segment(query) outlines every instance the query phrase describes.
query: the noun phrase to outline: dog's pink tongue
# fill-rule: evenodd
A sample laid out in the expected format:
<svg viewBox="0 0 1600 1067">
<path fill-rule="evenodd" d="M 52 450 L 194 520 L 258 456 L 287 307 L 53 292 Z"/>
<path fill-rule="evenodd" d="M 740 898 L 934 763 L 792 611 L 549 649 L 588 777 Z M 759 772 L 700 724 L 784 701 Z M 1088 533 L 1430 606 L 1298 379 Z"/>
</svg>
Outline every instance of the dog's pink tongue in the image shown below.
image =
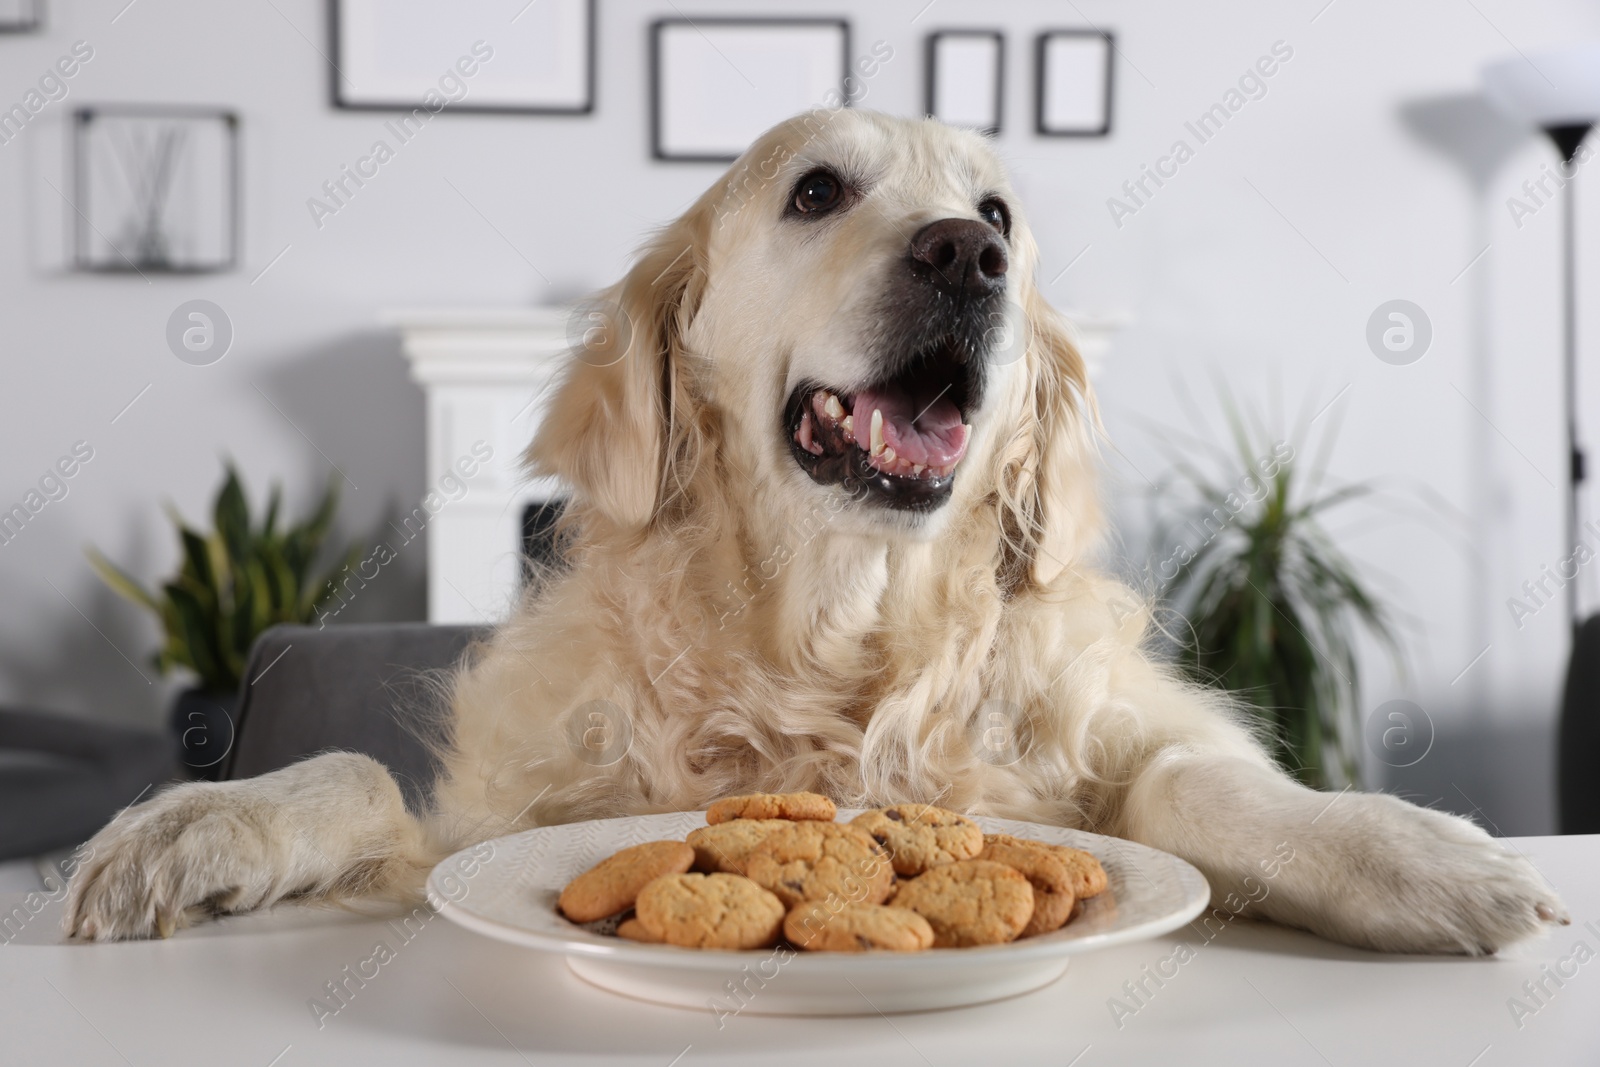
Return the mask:
<svg viewBox="0 0 1600 1067">
<path fill-rule="evenodd" d="M 852 423 L 858 444 L 870 450 L 870 427 L 874 409 L 882 412 L 884 444 L 907 462 L 932 467 L 948 467 L 959 461 L 967 447 L 967 431 L 957 405 L 938 389 L 904 391 L 867 389 L 856 394 L 852 412 Z"/>
</svg>

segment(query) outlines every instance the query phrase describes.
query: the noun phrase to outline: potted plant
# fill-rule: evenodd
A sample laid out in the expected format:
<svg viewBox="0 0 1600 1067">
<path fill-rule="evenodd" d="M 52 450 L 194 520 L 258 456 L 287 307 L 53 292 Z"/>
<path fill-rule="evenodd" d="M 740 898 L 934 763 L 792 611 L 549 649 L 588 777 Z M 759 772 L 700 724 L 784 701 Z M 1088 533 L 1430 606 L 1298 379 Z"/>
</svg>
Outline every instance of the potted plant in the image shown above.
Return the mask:
<svg viewBox="0 0 1600 1067">
<path fill-rule="evenodd" d="M 1322 526 L 1321 519 L 1331 509 L 1371 494 L 1369 485 L 1323 489 L 1324 463 L 1303 461 L 1294 443 L 1245 426 L 1231 403 L 1225 405 L 1234 452 L 1221 452 L 1223 475 L 1209 474 L 1185 457 L 1177 456 L 1162 499 L 1186 499 L 1181 526 L 1165 530 L 1163 557 L 1155 564 L 1163 594 L 1188 623 L 1188 640 L 1180 641 L 1177 658 L 1195 677 L 1233 691 L 1264 721 L 1277 760 L 1300 781 L 1317 789 L 1357 784 L 1359 673 L 1354 641 L 1363 626 L 1401 664 L 1401 649 L 1387 612 Z M 1323 439 L 1323 457 L 1333 438 Z"/>
<path fill-rule="evenodd" d="M 319 607 L 334 593 L 333 578 L 360 557 L 359 547 L 347 548 L 327 572 L 313 572 L 337 506 L 337 484 L 332 479 L 310 518 L 278 529 L 282 487 L 274 484 L 262 522 L 252 527 L 249 507 L 236 470 L 228 462 L 224 481 L 212 508 L 213 530 L 203 534 L 187 525 L 175 509 L 167 508 L 180 537 L 182 563 L 177 573 L 152 593 L 92 547 L 86 551 L 93 568 L 115 592 L 155 613 L 161 624 L 165 639 L 152 661 L 162 674 L 181 667 L 196 675 L 196 683 L 177 694 L 171 721 L 183 762 L 201 777 L 215 779 L 233 742 L 233 719 L 245 664 L 256 636 L 274 624 L 312 622 Z"/>
</svg>

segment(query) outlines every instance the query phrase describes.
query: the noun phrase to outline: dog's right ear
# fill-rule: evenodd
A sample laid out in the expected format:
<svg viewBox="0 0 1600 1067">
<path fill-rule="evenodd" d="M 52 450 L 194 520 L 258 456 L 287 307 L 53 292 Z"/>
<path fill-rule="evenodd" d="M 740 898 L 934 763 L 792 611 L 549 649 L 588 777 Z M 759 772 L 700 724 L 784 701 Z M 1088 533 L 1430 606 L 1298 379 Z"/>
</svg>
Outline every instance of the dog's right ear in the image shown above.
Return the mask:
<svg viewBox="0 0 1600 1067">
<path fill-rule="evenodd" d="M 656 237 L 623 280 L 585 304 L 578 314 L 569 365 L 523 461 L 530 473 L 560 477 L 584 504 L 623 529 L 636 530 L 649 525 L 661 498 L 672 419 L 682 418 L 680 340 L 698 305 L 703 286 L 711 210 L 704 200 Z"/>
</svg>

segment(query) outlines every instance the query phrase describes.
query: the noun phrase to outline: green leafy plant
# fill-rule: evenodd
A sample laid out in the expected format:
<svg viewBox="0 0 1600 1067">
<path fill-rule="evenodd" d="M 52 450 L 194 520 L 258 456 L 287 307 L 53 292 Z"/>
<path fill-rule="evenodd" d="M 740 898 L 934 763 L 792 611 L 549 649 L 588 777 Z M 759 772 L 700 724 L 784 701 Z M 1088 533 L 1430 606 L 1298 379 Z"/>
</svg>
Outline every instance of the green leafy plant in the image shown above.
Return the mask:
<svg viewBox="0 0 1600 1067">
<path fill-rule="evenodd" d="M 1177 541 L 1169 529 L 1165 543 L 1179 545 L 1158 566 L 1165 597 L 1187 621 L 1191 638 L 1179 644 L 1179 659 L 1196 677 L 1236 692 L 1260 716 L 1273 740 L 1278 761 L 1301 782 L 1316 788 L 1339 787 L 1357 782 L 1359 675 L 1355 643 L 1362 626 L 1401 664 L 1401 647 L 1386 610 L 1321 525 L 1326 512 L 1373 493 L 1368 484 L 1324 490 L 1325 458 L 1333 436 L 1325 436 L 1318 461 L 1305 462 L 1287 440 L 1274 440 L 1258 426 L 1247 429 L 1231 401 L 1224 405 L 1232 438 L 1233 454 L 1223 453 L 1223 469 L 1242 464 L 1232 481 L 1206 472 L 1187 458 L 1177 456 L 1168 488 L 1192 503 L 1184 509 L 1186 541 Z"/>
<path fill-rule="evenodd" d="M 236 470 L 230 462 L 212 509 L 213 530 L 204 534 L 188 526 L 174 508 L 167 509 L 179 534 L 183 560 L 177 574 L 152 593 L 91 546 L 86 552 L 93 568 L 116 593 L 156 614 L 164 630 L 164 644 L 152 659 L 162 674 L 179 667 L 193 671 L 206 691 L 231 694 L 237 690 L 252 643 L 259 634 L 275 624 L 313 622 L 319 608 L 333 593 L 331 583 L 341 570 L 361 558 L 358 545 L 347 548 L 326 572 L 313 572 L 338 504 L 337 483 L 331 479 L 313 514 L 302 522 L 278 528 L 282 486 L 274 485 L 261 524 L 252 526 L 248 503 Z"/>
</svg>

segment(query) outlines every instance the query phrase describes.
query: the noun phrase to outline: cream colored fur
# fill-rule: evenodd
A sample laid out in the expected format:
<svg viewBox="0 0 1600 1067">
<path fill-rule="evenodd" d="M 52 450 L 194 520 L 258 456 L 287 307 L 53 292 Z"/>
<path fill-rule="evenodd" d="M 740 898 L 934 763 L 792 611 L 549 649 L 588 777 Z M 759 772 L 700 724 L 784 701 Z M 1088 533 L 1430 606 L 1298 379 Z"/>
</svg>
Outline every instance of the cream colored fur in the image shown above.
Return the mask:
<svg viewBox="0 0 1600 1067">
<path fill-rule="evenodd" d="M 1102 524 L 1094 488 L 1096 418 L 1088 381 L 1066 327 L 1036 291 L 1037 250 L 999 161 L 983 138 L 936 124 L 849 110 L 804 115 L 769 132 L 681 218 L 658 236 L 604 301 L 624 316 L 571 367 L 528 455 L 534 470 L 562 476 L 575 492 L 566 522 L 571 568 L 544 577 L 454 684 L 450 742 L 427 826 L 408 817 L 390 780 L 365 758 L 328 754 L 249 782 L 180 786 L 124 813 L 98 836 L 69 897 L 67 932 L 97 939 L 152 936 L 184 918 L 268 904 L 289 894 L 329 896 L 413 889 L 433 858 L 487 835 L 569 820 L 700 807 L 730 792 L 814 789 L 850 806 L 909 800 L 1120 835 L 1179 854 L 1204 870 L 1218 900 L 1249 897 L 1284 843 L 1294 853 L 1251 912 L 1356 945 L 1395 951 L 1485 953 L 1566 915 L 1533 867 L 1469 822 L 1380 795 L 1318 795 L 1278 772 L 1225 695 L 1187 685 L 1142 650 L 1151 623 L 1145 603 L 1094 567 Z M 949 504 L 920 520 L 858 504 L 808 480 L 790 456 L 779 417 L 796 382 L 858 380 L 876 325 L 872 306 L 913 231 L 940 217 L 974 217 L 981 197 L 1002 195 L 1013 210 L 1009 297 L 1022 335 L 1017 357 L 997 365 Z M 845 218 L 805 231 L 779 218 L 795 179 L 818 163 L 847 165 L 870 185 Z M 1007 706 L 1032 740 L 1009 766 L 975 743 L 991 708 Z M 627 755 L 606 766 L 583 741 L 592 712 L 600 729 L 632 733 Z"/>
</svg>

